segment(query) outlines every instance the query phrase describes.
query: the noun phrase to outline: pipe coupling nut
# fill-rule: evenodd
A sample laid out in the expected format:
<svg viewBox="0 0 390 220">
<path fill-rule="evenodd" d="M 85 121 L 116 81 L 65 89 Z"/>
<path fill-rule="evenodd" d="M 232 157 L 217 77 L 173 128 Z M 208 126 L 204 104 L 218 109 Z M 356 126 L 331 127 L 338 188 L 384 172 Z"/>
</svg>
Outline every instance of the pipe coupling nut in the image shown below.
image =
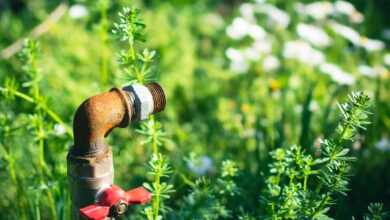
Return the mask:
<svg viewBox="0 0 390 220">
<path fill-rule="evenodd" d="M 133 85 L 125 86 L 122 90 L 126 91 L 132 101 L 133 101 L 134 105 L 134 111 L 135 109 L 134 115 L 136 120 L 144 120 L 148 118 L 148 116 L 154 112 L 154 103 L 153 96 L 151 92 L 147 87 L 140 84 L 131 84 Z"/>
</svg>

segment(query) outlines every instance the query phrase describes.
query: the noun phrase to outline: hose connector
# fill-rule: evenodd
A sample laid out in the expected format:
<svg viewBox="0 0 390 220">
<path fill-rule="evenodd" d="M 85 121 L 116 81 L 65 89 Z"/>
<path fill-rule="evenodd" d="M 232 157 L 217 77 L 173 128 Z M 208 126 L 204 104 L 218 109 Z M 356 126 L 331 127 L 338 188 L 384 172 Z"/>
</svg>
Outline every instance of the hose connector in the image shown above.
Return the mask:
<svg viewBox="0 0 390 220">
<path fill-rule="evenodd" d="M 161 87 L 156 83 L 151 83 L 145 86 L 138 84 L 131 84 L 133 85 L 123 87 L 123 91 L 125 91 L 129 98 L 134 103 L 134 107 L 135 111 L 133 116 L 135 120 L 143 120 L 147 119 L 150 114 L 156 113 L 162 111 L 165 107 L 166 102 L 164 93 Z"/>
</svg>

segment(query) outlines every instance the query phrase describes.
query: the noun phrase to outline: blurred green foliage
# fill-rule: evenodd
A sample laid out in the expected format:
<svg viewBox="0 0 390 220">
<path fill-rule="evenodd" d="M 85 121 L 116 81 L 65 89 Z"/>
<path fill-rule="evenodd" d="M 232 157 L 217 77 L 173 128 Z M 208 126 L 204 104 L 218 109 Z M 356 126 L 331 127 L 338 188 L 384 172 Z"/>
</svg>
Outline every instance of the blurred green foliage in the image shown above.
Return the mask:
<svg viewBox="0 0 390 220">
<path fill-rule="evenodd" d="M 159 150 L 168 158 L 173 172 L 168 182 L 176 189 L 165 203 L 164 219 L 254 219 L 264 216 L 263 193 L 269 183 L 266 178 L 278 151 L 288 151 L 290 146 L 297 144 L 314 156 L 318 156 L 319 140 L 332 136 L 340 119 L 337 101 L 343 101 L 351 91 L 361 90 L 370 95 L 373 104 L 366 131 L 357 128 L 357 140 L 344 145 L 356 159 L 352 164 L 347 196 L 336 196 L 337 201 L 327 213 L 337 219 L 370 217 L 382 212 L 378 204 L 370 205 L 370 214 L 365 213 L 370 202 L 383 202 L 385 211 L 390 209 L 390 148 L 389 143 L 390 119 L 389 66 L 376 78 L 359 77 L 353 86 L 336 84 L 314 69 L 286 59 L 276 72 L 267 73 L 261 66 L 261 62 L 253 62 L 247 74 L 236 74 L 231 70 L 225 53 L 227 48 L 241 46 L 241 42 L 235 41 L 226 36 L 226 28 L 238 13 L 242 1 L 203 0 L 199 1 L 179 0 L 162 1 L 140 0 L 95 1 L 81 0 L 67 2 L 71 6 L 83 4 L 88 14 L 78 17 L 68 12 L 44 34 L 38 38 L 40 51 L 23 51 L 24 55 L 35 54 L 33 64 L 30 57 L 15 55 L 8 59 L 0 59 L 0 84 L 3 89 L 0 98 L 0 192 L 4 198 L 0 201 L 0 219 L 69 219 L 70 204 L 66 173 L 66 154 L 73 141 L 66 128 L 71 127 L 74 110 L 86 98 L 129 82 L 118 62 L 118 52 L 126 46 L 117 40 L 111 32 L 118 13 L 124 5 L 141 8 L 141 16 L 144 20 L 147 41 L 140 46 L 156 49 L 155 72 L 167 95 L 167 105 L 165 111 L 157 116 L 166 133 L 166 139 Z M 116 183 L 126 189 L 154 180 L 148 174 L 148 165 L 153 149 L 145 143 L 145 137 L 134 131 L 142 128 L 140 124 L 134 124 L 129 128 L 117 130 L 107 139 L 114 151 Z M 26 37 L 35 26 L 41 23 L 60 2 L 40 0 L 28 1 L 0 1 L 0 51 L 17 40 Z M 389 11 L 390 4 L 385 0 L 371 1 L 353 0 L 354 5 L 364 14 L 365 21 L 356 28 L 368 37 L 382 38 L 383 31 L 390 26 Z M 383 53 L 388 53 L 389 39 L 385 39 L 385 52 L 369 54 L 353 48 L 348 41 L 335 37 L 333 48 L 324 50 L 332 62 L 352 69 L 360 62 L 382 65 Z M 293 38 L 293 29 L 273 32 L 279 51 L 284 41 Z M 298 22 L 293 15 L 293 1 L 269 0 L 290 14 L 294 23 Z M 140 207 L 133 207 L 127 219 L 144 219 Z M 21 97 L 15 90 L 30 96 Z"/>
</svg>

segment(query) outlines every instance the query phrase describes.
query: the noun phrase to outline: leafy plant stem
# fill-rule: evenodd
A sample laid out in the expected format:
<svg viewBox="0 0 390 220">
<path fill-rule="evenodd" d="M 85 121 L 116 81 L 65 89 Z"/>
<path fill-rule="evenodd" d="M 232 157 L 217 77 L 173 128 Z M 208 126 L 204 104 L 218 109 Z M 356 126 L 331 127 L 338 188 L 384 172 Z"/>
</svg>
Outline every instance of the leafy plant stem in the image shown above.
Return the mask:
<svg viewBox="0 0 390 220">
<path fill-rule="evenodd" d="M 52 120 L 64 126 L 66 130 L 67 135 L 68 135 L 71 137 L 73 137 L 73 133 L 71 128 L 62 120 L 60 116 L 53 111 L 48 107 L 45 105 L 37 105 L 48 115 L 49 115 Z M 3 87 L 0 87 L 0 91 L 5 92 L 7 92 L 11 93 L 17 97 L 18 97 L 28 102 L 36 104 L 39 104 L 39 101 L 34 98 L 19 91 L 13 90 L 8 89 Z"/>
<path fill-rule="evenodd" d="M 155 197 L 153 201 L 153 208 L 154 220 L 158 220 L 159 214 L 160 204 L 161 186 L 160 182 L 161 176 L 161 162 L 159 162 L 157 168 L 154 182 L 155 186 L 155 191 L 154 193 Z"/>
</svg>

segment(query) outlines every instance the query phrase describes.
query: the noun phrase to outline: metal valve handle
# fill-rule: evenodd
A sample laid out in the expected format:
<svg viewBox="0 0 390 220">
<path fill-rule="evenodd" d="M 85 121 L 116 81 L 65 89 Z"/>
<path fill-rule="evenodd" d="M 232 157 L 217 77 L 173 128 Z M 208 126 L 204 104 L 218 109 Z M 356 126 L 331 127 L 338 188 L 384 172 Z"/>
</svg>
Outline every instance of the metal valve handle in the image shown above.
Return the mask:
<svg viewBox="0 0 390 220">
<path fill-rule="evenodd" d="M 117 217 L 125 213 L 128 206 L 136 204 L 144 204 L 150 201 L 152 196 L 144 187 L 140 187 L 130 190 L 126 192 L 116 185 L 112 185 L 112 186 L 106 189 L 98 195 L 97 202 L 94 204 L 89 205 L 80 209 L 80 215 L 89 220 L 103 220 L 109 217 Z"/>
</svg>

